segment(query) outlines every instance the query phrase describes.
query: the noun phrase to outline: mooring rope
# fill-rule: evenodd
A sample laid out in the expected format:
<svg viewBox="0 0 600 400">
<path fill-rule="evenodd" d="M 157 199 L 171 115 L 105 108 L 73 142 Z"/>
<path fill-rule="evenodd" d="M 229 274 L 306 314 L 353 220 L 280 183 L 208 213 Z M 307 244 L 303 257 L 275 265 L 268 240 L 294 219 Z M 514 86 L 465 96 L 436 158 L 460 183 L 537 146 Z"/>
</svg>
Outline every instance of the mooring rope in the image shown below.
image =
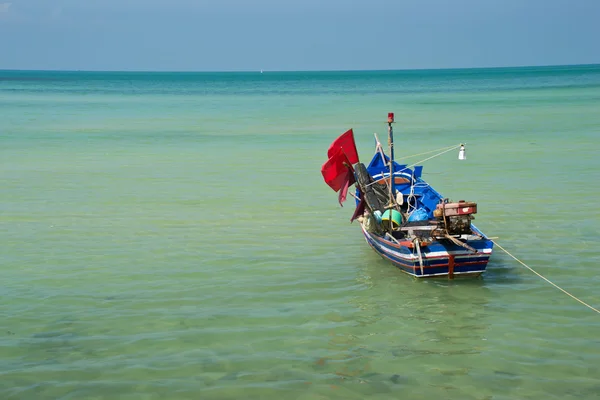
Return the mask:
<svg viewBox="0 0 600 400">
<path fill-rule="evenodd" d="M 508 255 L 516 261 L 528 269 L 536 275 L 567 295 L 585 306 L 596 312 L 600 314 L 600 310 L 597 309 L 583 301 L 578 298 L 560 287 L 534 270 L 505 249 L 499 244 L 495 240 L 491 240 L 492 242 Z"/>
</svg>

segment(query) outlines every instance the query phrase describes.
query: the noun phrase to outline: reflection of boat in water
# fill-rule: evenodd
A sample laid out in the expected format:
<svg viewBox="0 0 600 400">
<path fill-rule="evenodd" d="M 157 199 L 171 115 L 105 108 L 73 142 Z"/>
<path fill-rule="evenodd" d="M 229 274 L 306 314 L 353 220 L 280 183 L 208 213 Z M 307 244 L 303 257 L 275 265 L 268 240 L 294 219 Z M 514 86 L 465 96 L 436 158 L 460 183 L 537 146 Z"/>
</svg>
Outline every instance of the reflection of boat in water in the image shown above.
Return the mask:
<svg viewBox="0 0 600 400">
<path fill-rule="evenodd" d="M 477 203 L 464 201 L 452 202 L 445 198 L 422 178 L 422 166 L 408 166 L 394 161 L 394 144 L 392 126 L 394 116 L 391 112 L 388 117 L 388 131 L 391 155 L 386 156 L 379 141 L 368 167 L 359 161 L 352 129 L 344 133 L 333 142 L 328 151 L 329 160 L 321 167 L 325 182 L 335 191 L 339 191 L 340 205 L 345 199 L 350 184 L 356 185 L 356 209 L 351 220 L 358 220 L 367 243 L 381 256 L 403 271 L 415 277 L 433 277 L 446 276 L 451 279 L 457 276 L 478 276 L 484 272 L 492 252 L 493 244 L 472 222 L 477 211 Z M 464 146 L 460 145 L 459 159 L 466 159 Z"/>
</svg>

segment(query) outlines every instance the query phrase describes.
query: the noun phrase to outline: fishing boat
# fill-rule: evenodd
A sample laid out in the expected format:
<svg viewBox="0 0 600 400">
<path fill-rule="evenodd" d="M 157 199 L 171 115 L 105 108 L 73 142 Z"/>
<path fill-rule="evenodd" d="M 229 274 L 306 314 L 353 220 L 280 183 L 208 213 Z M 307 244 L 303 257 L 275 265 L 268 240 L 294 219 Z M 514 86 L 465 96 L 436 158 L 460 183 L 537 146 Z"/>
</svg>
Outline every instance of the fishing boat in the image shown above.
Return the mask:
<svg viewBox="0 0 600 400">
<path fill-rule="evenodd" d="M 385 153 L 383 147 L 375 134 L 376 143 L 374 155 L 368 165 L 360 162 L 352 128 L 333 141 L 328 150 L 328 159 L 322 166 L 322 174 L 325 181 L 338 195 L 340 206 L 345 202 L 350 185 L 355 185 L 354 197 L 356 207 L 350 221 L 357 221 L 368 245 L 379 255 L 404 272 L 418 278 L 433 277 L 446 277 L 450 279 L 466 276 L 479 276 L 485 271 L 493 249 L 493 242 L 472 223 L 477 212 L 477 203 L 463 200 L 453 201 L 443 196 L 422 178 L 423 166 L 402 164 L 394 160 L 394 142 L 393 135 L 394 113 L 389 113 L 387 122 L 389 155 Z M 422 162 L 452 150 L 459 150 L 458 160 L 466 160 L 465 144 L 461 144 L 446 149 Z"/>
</svg>

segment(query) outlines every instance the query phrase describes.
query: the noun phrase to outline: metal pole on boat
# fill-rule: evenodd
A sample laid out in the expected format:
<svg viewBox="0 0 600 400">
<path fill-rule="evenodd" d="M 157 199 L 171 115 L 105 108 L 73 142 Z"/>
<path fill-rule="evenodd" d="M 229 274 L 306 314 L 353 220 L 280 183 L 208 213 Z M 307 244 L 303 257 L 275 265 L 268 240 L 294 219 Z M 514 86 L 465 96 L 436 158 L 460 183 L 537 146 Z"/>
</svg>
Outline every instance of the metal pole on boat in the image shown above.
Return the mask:
<svg viewBox="0 0 600 400">
<path fill-rule="evenodd" d="M 388 142 L 390 150 L 389 173 L 389 188 L 390 192 L 389 197 L 389 203 L 388 208 L 392 209 L 395 205 L 395 180 L 393 175 L 394 173 L 394 151 L 393 130 L 392 125 L 394 122 L 394 113 L 388 113 Z"/>
</svg>

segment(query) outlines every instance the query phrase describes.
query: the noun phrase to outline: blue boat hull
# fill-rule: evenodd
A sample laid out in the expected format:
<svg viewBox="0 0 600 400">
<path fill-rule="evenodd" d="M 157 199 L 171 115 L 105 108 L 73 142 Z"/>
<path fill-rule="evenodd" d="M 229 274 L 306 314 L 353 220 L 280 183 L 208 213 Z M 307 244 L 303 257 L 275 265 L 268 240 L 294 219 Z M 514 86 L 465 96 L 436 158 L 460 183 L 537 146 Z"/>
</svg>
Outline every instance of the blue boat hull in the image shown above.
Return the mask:
<svg viewBox="0 0 600 400">
<path fill-rule="evenodd" d="M 376 235 L 367 231 L 361 224 L 361 228 L 366 241 L 375 252 L 405 273 L 418 278 L 433 277 L 447 277 L 451 278 L 463 276 L 479 276 L 485 271 L 493 248 L 493 242 L 488 239 L 477 237 L 463 241 L 478 252 L 476 253 L 447 241 L 434 241 L 426 245 L 420 245 L 420 250 L 411 242 L 394 242 Z"/>
</svg>

